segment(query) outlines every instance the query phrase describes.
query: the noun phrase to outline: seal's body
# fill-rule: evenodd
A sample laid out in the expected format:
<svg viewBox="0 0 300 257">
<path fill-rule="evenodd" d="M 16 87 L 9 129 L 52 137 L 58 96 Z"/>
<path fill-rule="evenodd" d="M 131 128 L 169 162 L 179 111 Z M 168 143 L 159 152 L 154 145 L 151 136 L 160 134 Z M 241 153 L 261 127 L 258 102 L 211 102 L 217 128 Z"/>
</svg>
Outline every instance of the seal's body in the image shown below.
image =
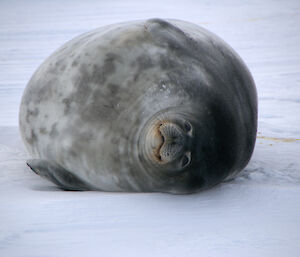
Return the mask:
<svg viewBox="0 0 300 257">
<path fill-rule="evenodd" d="M 257 99 L 255 86 L 249 71 L 234 51 L 218 37 L 202 28 L 185 21 L 152 19 L 145 21 L 137 21 L 107 26 L 82 35 L 68 42 L 48 58 L 39 68 L 31 79 L 24 93 L 20 110 L 20 128 L 22 137 L 28 150 L 34 159 L 28 161 L 28 165 L 37 173 L 49 179 L 64 189 L 75 190 L 132 191 L 155 191 L 175 193 L 188 193 L 211 187 L 242 170 L 250 159 L 255 143 L 257 124 Z"/>
</svg>

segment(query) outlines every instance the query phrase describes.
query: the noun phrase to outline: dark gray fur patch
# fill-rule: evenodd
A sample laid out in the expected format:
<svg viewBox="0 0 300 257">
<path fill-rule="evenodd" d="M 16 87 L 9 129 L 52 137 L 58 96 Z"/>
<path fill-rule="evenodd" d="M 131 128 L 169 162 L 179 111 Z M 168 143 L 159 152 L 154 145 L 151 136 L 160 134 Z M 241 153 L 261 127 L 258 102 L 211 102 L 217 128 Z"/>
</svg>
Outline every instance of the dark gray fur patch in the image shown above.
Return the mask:
<svg viewBox="0 0 300 257">
<path fill-rule="evenodd" d="M 111 99 L 107 97 L 107 95 L 103 89 L 99 88 L 98 89 L 94 91 L 91 97 L 91 102 L 83 107 L 81 116 L 83 120 L 88 120 L 86 121 L 95 123 L 93 122 L 99 123 L 99 120 L 104 120 L 102 121 L 108 120 L 112 118 L 112 114 L 118 114 L 118 111 L 115 104 L 122 100 L 116 95 L 115 94 L 114 101 L 111 101 Z"/>
<path fill-rule="evenodd" d="M 114 73 L 116 69 L 115 67 L 115 63 L 114 63 L 117 57 L 114 53 L 107 53 L 103 65 L 101 66 L 100 67 L 94 64 L 93 67 L 92 74 L 89 75 L 92 83 L 93 82 L 99 84 L 104 84 L 107 79 L 108 76 Z"/>
<path fill-rule="evenodd" d="M 39 113 L 39 108 L 37 107 L 35 107 L 34 110 L 32 110 L 28 109 L 26 115 L 26 122 L 29 123 L 30 123 L 30 118 L 33 117 L 37 117 Z"/>
<path fill-rule="evenodd" d="M 70 110 L 71 103 L 71 99 L 67 98 L 64 98 L 62 101 L 65 106 L 64 111 L 65 116 Z"/>
<path fill-rule="evenodd" d="M 41 127 L 39 130 L 40 133 L 44 135 L 47 134 L 47 129 L 45 127 Z"/>
<path fill-rule="evenodd" d="M 72 67 L 76 67 L 78 64 L 79 63 L 75 60 L 74 60 L 71 65 Z"/>
<path fill-rule="evenodd" d="M 114 144 L 118 145 L 119 143 L 119 139 L 117 138 L 112 138 L 111 141 L 112 144 Z"/>
<path fill-rule="evenodd" d="M 80 134 L 80 138 L 86 142 L 88 142 L 92 140 L 93 138 L 93 133 L 89 131 L 85 131 L 81 133 Z"/>
<path fill-rule="evenodd" d="M 106 57 L 102 66 L 99 66 L 95 64 L 92 67 L 92 72 L 90 73 L 86 65 L 81 65 L 79 69 L 79 75 L 74 78 L 74 84 L 76 85 L 77 91 L 76 91 L 68 97 L 68 100 L 64 100 L 66 107 L 66 113 L 70 104 L 73 100 L 78 103 L 85 103 L 92 93 L 93 93 L 94 89 L 91 84 L 95 84 L 99 87 L 103 86 L 109 76 L 115 72 L 115 62 L 116 60 L 120 61 L 120 57 L 112 53 L 107 53 Z"/>
<path fill-rule="evenodd" d="M 61 65 L 60 70 L 62 72 L 66 69 L 66 65 Z"/>
<path fill-rule="evenodd" d="M 133 67 L 138 67 L 139 70 L 145 70 L 149 68 L 153 67 L 153 64 L 154 65 L 152 60 L 151 57 L 145 54 L 141 54 L 143 55 L 138 56 L 134 62 L 132 64 Z"/>
<path fill-rule="evenodd" d="M 109 90 L 111 95 L 115 95 L 119 92 L 120 86 L 116 84 L 109 83 L 107 86 L 108 90 Z"/>
<path fill-rule="evenodd" d="M 54 137 L 58 135 L 59 134 L 57 128 L 57 122 L 52 125 L 50 133 L 49 132 L 50 137 Z"/>
<path fill-rule="evenodd" d="M 27 97 L 27 101 L 28 103 L 31 101 L 35 103 L 38 103 L 43 102 L 51 98 L 52 98 L 55 93 L 55 88 L 52 86 L 55 85 L 57 83 L 57 79 L 56 76 L 46 76 L 45 78 L 43 77 L 38 78 L 38 80 L 33 83 L 31 89 L 34 93 L 28 92 Z"/>
<path fill-rule="evenodd" d="M 26 137 L 26 141 L 31 145 L 32 145 L 37 141 L 37 137 L 36 134 L 33 129 L 31 129 L 31 133 L 29 137 Z"/>
<path fill-rule="evenodd" d="M 143 72 L 155 66 L 155 64 L 153 60 L 150 56 L 146 54 L 141 54 L 143 55 L 138 56 L 131 64 L 132 67 L 136 67 L 137 70 L 136 71 L 133 80 L 135 82 L 137 81 L 142 73 Z"/>
</svg>

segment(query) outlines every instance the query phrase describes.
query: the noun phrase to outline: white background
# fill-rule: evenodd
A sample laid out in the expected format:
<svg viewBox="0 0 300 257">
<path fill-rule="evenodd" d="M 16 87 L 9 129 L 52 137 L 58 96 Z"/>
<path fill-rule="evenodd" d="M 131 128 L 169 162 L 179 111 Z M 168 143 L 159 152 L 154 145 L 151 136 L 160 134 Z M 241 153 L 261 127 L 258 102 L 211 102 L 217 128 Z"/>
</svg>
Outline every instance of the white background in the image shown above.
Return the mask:
<svg viewBox="0 0 300 257">
<path fill-rule="evenodd" d="M 216 1 L 162 1 L 158 0 L 142 1 L 123 1 L 119 0 L 101 1 L 60 1 L 30 0 L 26 1 L 0 0 L 0 256 L 181 256 L 252 256 L 296 256 L 300 255 L 300 0 L 240 1 L 236 0 Z M 123 21 L 153 17 L 181 19 L 196 23 L 217 34 L 233 47 L 245 61 L 252 73 L 257 86 L 259 101 L 259 119 L 258 137 L 253 157 L 247 167 L 235 180 L 227 182 L 211 190 L 193 195 L 178 196 L 156 193 L 148 194 L 89 192 L 64 192 L 31 172 L 24 163 L 28 156 L 24 149 L 18 133 L 18 110 L 22 93 L 30 77 L 43 60 L 65 42 L 82 33 L 104 25 Z"/>
</svg>

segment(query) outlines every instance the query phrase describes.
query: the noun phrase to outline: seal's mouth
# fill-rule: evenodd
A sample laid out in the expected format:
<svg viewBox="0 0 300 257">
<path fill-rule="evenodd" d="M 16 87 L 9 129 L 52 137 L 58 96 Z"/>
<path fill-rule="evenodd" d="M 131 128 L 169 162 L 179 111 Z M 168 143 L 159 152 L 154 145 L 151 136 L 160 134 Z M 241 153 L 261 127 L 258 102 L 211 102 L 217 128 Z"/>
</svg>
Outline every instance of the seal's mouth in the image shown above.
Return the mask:
<svg viewBox="0 0 300 257">
<path fill-rule="evenodd" d="M 162 164 L 174 161 L 178 156 L 182 154 L 184 148 L 185 142 L 185 138 L 184 133 L 181 128 L 177 125 L 171 122 L 165 122 L 159 123 L 156 127 L 155 131 L 155 135 L 153 139 L 155 141 L 152 145 L 154 146 L 153 151 L 155 157 L 158 162 Z"/>
<path fill-rule="evenodd" d="M 157 149 L 154 154 L 158 161 L 160 162 L 162 161 L 162 157 L 160 153 L 161 149 L 163 146 L 165 142 L 165 138 L 160 129 L 163 124 L 161 123 L 160 123 L 157 130 L 156 136 L 160 138 L 157 139 L 159 140 L 159 144 L 157 148 Z"/>
<path fill-rule="evenodd" d="M 176 112 L 172 113 L 164 113 L 156 114 L 146 124 L 141 132 L 138 144 L 139 153 L 138 157 L 140 158 L 141 164 L 145 166 L 149 172 L 154 172 L 154 174 L 177 174 L 182 171 L 188 171 L 187 167 L 190 166 L 192 158 L 192 149 L 194 145 L 194 133 L 195 135 L 193 124 L 188 121 L 188 116 Z"/>
</svg>

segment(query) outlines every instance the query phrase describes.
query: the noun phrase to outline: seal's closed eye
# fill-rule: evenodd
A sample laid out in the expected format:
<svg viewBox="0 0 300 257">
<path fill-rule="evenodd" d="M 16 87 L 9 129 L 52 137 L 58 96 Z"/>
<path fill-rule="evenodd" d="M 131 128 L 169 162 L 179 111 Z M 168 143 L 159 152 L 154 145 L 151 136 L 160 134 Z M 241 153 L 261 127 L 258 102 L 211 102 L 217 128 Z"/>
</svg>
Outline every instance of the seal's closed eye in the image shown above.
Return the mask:
<svg viewBox="0 0 300 257">
<path fill-rule="evenodd" d="M 189 152 L 185 154 L 182 159 L 181 164 L 183 168 L 185 167 L 190 163 L 191 159 L 191 153 Z"/>
<path fill-rule="evenodd" d="M 187 133 L 188 132 L 192 130 L 192 127 L 190 123 L 186 121 L 184 123 L 184 127 Z"/>
</svg>

